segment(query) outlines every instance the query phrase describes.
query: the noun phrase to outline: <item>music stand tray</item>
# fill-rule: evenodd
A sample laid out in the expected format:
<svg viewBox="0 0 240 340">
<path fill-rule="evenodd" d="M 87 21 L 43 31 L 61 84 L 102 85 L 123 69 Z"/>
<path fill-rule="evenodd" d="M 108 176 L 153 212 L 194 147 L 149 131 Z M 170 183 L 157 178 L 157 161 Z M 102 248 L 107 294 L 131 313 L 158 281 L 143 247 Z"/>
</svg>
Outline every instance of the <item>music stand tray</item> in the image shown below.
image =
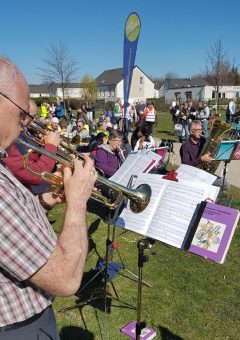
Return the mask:
<svg viewBox="0 0 240 340">
<path fill-rule="evenodd" d="M 233 140 L 235 141 L 229 140 L 231 141 L 222 141 L 216 154 L 214 160 L 228 162 L 230 162 L 237 147 L 239 141 L 237 140 Z"/>
<path fill-rule="evenodd" d="M 227 164 L 231 161 L 239 142 L 239 140 L 231 140 L 227 141 L 222 141 L 219 146 L 218 150 L 215 156 L 215 160 L 224 162 L 224 166 L 222 174 L 222 180 L 221 189 L 219 194 L 219 198 L 221 198 L 225 196 L 224 189 L 226 180 L 227 168 Z"/>
</svg>

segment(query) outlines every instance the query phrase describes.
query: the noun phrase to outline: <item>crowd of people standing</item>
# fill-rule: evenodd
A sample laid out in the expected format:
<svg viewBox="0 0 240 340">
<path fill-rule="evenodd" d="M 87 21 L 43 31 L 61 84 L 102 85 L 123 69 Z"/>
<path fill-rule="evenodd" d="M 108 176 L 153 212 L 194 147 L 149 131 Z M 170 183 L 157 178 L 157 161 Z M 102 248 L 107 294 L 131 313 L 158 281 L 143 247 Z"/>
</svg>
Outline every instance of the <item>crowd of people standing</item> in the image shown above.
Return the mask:
<svg viewBox="0 0 240 340">
<path fill-rule="evenodd" d="M 182 142 L 184 139 L 188 141 L 189 135 L 189 127 L 192 121 L 197 120 L 201 121 L 203 130 L 203 134 L 206 139 L 208 136 L 208 128 L 210 116 L 210 109 L 206 100 L 202 100 L 199 104 L 197 110 L 193 105 L 193 100 L 189 100 L 180 107 L 179 101 L 173 101 L 169 109 L 170 113 L 172 116 L 173 125 L 175 129 L 175 133 L 179 138 L 179 142 Z"/>
</svg>

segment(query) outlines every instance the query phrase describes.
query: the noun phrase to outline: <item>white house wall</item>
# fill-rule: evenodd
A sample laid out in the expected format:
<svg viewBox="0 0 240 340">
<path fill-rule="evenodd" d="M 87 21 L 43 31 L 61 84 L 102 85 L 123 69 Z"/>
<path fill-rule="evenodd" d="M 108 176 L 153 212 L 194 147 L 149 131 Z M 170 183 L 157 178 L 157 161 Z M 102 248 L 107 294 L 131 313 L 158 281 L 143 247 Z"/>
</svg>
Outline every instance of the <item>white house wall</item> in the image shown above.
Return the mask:
<svg viewBox="0 0 240 340">
<path fill-rule="evenodd" d="M 139 100 L 144 101 L 148 98 L 153 98 L 157 96 L 154 89 L 154 84 L 140 69 L 136 67 L 133 71 L 132 81 L 130 91 L 129 98 L 129 102 L 133 103 Z M 115 95 L 116 98 L 120 98 L 123 103 L 124 92 L 123 94 L 123 80 L 122 80 L 117 84 L 116 88 Z M 142 76 L 142 84 L 140 84 L 140 79 Z"/>
<path fill-rule="evenodd" d="M 165 91 L 165 102 L 166 104 L 170 104 L 172 101 L 176 99 L 176 93 L 180 93 L 180 97 L 181 103 L 185 101 L 186 101 L 186 92 L 192 92 L 192 99 L 196 101 L 198 101 L 204 98 L 204 88 L 200 87 L 196 87 L 192 88 L 184 88 L 180 89 L 174 88 L 176 89 L 170 89 Z"/>
<path fill-rule="evenodd" d="M 176 99 L 176 93 L 180 93 L 181 102 L 187 101 L 186 100 L 186 92 L 191 92 L 192 94 L 192 99 L 195 101 L 200 101 L 204 99 L 208 100 L 212 99 L 212 95 L 215 89 L 214 86 L 195 87 L 170 89 L 164 90 L 164 84 L 159 90 L 159 97 L 164 97 L 165 95 L 165 103 L 169 105 L 172 101 Z M 221 93 L 221 97 L 226 97 L 224 98 L 230 99 L 235 96 L 240 96 L 240 86 L 222 86 L 219 91 Z"/>
<path fill-rule="evenodd" d="M 82 88 L 66 88 L 65 91 L 65 97 L 68 98 L 82 98 L 83 92 Z M 62 99 L 63 97 L 63 93 L 61 88 L 57 88 L 57 92 L 56 96 Z"/>
<path fill-rule="evenodd" d="M 123 80 L 122 80 L 116 85 L 115 92 L 115 97 L 116 99 L 120 98 L 123 103 Z"/>
<path fill-rule="evenodd" d="M 45 97 L 49 97 L 49 93 L 30 93 L 30 97 L 32 98 Z"/>
<path fill-rule="evenodd" d="M 139 100 L 145 101 L 147 97 L 148 98 L 153 98 L 157 96 L 154 89 L 154 83 L 137 67 L 135 67 L 133 71 L 132 81 L 130 91 L 129 98 L 129 102 L 133 103 Z M 119 98 L 120 98 L 122 103 L 123 103 L 124 92 L 123 89 L 123 79 L 116 85 L 115 90 L 115 98 L 112 97 L 109 93 L 108 87 L 101 86 L 99 90 L 98 88 L 98 94 L 99 92 L 98 98 L 105 99 L 105 101 L 111 100 L 115 100 Z M 142 84 L 140 84 L 140 79 L 142 76 Z"/>
</svg>

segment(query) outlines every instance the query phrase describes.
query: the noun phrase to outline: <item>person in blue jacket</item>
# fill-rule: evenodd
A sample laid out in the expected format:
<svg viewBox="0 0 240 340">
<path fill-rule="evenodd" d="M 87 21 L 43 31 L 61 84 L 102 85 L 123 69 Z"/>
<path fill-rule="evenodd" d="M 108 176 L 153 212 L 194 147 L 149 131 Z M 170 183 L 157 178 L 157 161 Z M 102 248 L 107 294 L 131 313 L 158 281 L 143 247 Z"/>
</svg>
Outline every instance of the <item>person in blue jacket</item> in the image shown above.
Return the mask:
<svg viewBox="0 0 240 340">
<path fill-rule="evenodd" d="M 64 102 L 62 101 L 56 106 L 55 111 L 55 116 L 59 119 L 60 119 L 65 116 L 64 107 Z"/>
</svg>

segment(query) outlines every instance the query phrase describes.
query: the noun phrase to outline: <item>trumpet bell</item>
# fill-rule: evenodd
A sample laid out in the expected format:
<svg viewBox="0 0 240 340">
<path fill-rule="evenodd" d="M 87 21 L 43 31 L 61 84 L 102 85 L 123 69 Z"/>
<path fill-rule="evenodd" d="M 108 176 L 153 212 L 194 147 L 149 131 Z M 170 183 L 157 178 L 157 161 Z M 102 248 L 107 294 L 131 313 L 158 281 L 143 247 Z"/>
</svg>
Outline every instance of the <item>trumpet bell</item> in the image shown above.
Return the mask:
<svg viewBox="0 0 240 340">
<path fill-rule="evenodd" d="M 152 191 L 150 186 L 147 184 L 142 184 L 136 188 L 135 191 L 134 198 L 133 196 L 132 201 L 130 198 L 130 207 L 131 211 L 135 213 L 139 213 L 143 211 L 146 208 L 150 201 Z"/>
<path fill-rule="evenodd" d="M 74 136 L 70 142 L 72 144 L 78 146 L 80 144 L 81 140 L 80 136 L 79 135 L 75 135 L 77 136 Z"/>
</svg>

